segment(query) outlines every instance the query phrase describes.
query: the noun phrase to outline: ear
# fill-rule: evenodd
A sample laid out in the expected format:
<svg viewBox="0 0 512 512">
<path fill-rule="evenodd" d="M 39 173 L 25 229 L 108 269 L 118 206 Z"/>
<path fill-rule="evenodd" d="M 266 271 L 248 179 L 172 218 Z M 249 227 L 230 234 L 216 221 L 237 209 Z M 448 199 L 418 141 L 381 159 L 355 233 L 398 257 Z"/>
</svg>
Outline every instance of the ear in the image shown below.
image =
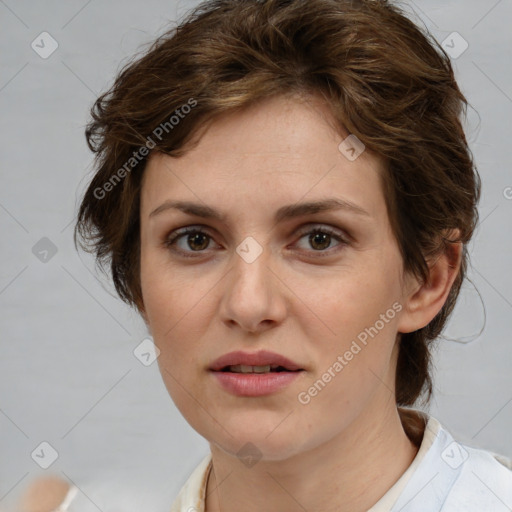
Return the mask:
<svg viewBox="0 0 512 512">
<path fill-rule="evenodd" d="M 463 247 L 462 242 L 449 240 L 459 240 L 460 230 L 450 230 L 444 252 L 428 261 L 429 271 L 429 276 L 426 283 L 420 283 L 418 279 L 408 274 L 406 278 L 405 294 L 403 298 L 404 308 L 397 326 L 399 333 L 409 333 L 425 327 L 437 314 L 445 303 L 454 281 L 459 273 Z"/>
</svg>

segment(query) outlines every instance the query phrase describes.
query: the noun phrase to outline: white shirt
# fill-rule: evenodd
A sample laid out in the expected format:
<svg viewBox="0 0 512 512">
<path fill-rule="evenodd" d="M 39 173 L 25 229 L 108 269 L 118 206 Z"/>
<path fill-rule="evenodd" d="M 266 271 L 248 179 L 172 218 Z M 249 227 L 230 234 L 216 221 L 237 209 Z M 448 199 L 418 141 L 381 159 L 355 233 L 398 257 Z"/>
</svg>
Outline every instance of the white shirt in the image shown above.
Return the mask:
<svg viewBox="0 0 512 512">
<path fill-rule="evenodd" d="M 512 512 L 512 461 L 492 452 L 457 443 L 435 418 L 418 410 L 408 409 L 409 413 L 425 420 L 426 424 L 422 441 L 418 452 L 412 463 L 399 479 L 374 506 L 366 512 Z M 204 512 L 206 485 L 212 466 L 211 454 L 207 454 L 194 470 L 180 491 L 169 512 Z"/>
</svg>

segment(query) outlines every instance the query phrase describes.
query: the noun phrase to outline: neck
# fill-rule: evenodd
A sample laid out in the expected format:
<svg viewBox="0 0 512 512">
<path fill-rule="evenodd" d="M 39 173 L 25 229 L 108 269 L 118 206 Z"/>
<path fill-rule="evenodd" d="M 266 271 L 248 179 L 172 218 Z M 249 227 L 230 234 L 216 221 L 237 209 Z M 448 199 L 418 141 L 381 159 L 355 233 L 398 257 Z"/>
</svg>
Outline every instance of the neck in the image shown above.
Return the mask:
<svg viewBox="0 0 512 512">
<path fill-rule="evenodd" d="M 322 510 L 326 512 L 365 512 L 375 504 L 393 485 L 411 464 L 419 448 L 413 444 L 405 432 L 397 409 L 394 405 L 390 409 L 384 410 L 381 414 L 369 416 L 363 412 L 350 426 L 338 435 L 319 446 L 285 460 L 273 461 L 260 460 L 257 464 L 249 468 L 244 466 L 237 457 L 231 455 L 211 444 L 213 466 L 208 480 L 206 492 L 206 512 L 239 512 L 241 503 L 245 512 L 280 512 L 284 510 Z"/>
</svg>

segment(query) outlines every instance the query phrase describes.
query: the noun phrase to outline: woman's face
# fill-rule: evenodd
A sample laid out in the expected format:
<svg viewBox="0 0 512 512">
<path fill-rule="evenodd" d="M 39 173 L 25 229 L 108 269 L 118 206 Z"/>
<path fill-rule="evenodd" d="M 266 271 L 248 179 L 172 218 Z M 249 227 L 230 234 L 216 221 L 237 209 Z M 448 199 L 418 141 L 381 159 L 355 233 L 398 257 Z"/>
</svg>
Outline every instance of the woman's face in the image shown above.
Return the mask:
<svg viewBox="0 0 512 512">
<path fill-rule="evenodd" d="M 302 102 L 280 97 L 268 100 L 245 111 L 218 118 L 201 139 L 199 145 L 179 159 L 160 154 L 151 155 L 145 171 L 141 199 L 141 281 L 146 321 L 160 354 L 158 360 L 163 379 L 174 402 L 191 426 L 211 443 L 234 455 L 250 440 L 267 460 L 283 459 L 315 447 L 345 433 L 363 417 L 368 421 L 387 408 L 394 407 L 395 342 L 402 311 L 402 261 L 390 225 L 379 177 L 381 162 L 367 150 L 355 159 L 356 152 L 338 147 L 344 138 L 333 130 L 327 107 L 315 98 Z M 217 359 L 236 350 L 251 354 L 269 350 L 294 362 L 299 371 L 275 372 L 263 367 L 262 374 L 242 374 L 240 366 L 227 373 L 210 369 Z M 177 201 L 191 203 L 218 213 L 218 218 L 184 211 L 169 204 Z M 339 200 L 341 207 L 316 212 L 299 209 L 305 203 Z M 244 361 L 251 363 L 279 361 L 274 358 Z M 177 232 L 188 226 L 194 233 Z"/>
</svg>

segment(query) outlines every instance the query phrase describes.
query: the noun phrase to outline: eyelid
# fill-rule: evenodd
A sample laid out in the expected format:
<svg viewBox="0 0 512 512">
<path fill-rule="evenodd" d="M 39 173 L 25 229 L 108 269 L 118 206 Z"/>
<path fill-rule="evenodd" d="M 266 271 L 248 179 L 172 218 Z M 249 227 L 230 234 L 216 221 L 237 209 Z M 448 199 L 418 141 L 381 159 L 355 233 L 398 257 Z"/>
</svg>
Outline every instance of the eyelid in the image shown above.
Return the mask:
<svg viewBox="0 0 512 512">
<path fill-rule="evenodd" d="M 351 235 L 347 231 L 340 228 L 332 226 L 328 224 L 323 224 L 318 222 L 316 223 L 309 223 L 303 226 L 297 231 L 297 235 L 303 235 L 309 233 L 313 231 L 318 231 L 325 232 L 341 239 L 344 243 L 349 243 L 352 239 Z"/>
<path fill-rule="evenodd" d="M 316 251 L 312 249 L 308 251 L 303 249 L 302 252 L 316 253 L 316 257 L 330 256 L 334 253 L 340 251 L 336 247 L 349 245 L 353 239 L 351 235 L 346 230 L 326 224 L 310 222 L 295 230 L 294 236 L 301 238 L 307 234 L 318 232 L 326 233 L 338 241 L 338 246 L 324 250 Z M 163 244 L 166 249 L 170 250 L 171 246 L 174 246 L 176 241 L 190 233 L 202 233 L 214 242 L 214 239 L 208 226 L 199 224 L 187 226 L 173 230 L 164 237 Z M 182 256 L 191 258 L 198 257 L 208 251 L 201 251 L 184 251 L 171 249 L 176 253 L 184 255 Z M 198 256 L 193 256 L 194 252 Z"/>
<path fill-rule="evenodd" d="M 164 246 L 168 247 L 172 245 L 175 241 L 184 236 L 190 233 L 203 233 L 211 239 L 215 238 L 211 235 L 208 227 L 201 225 L 191 225 L 187 226 L 173 230 L 165 236 L 163 242 Z"/>
</svg>

